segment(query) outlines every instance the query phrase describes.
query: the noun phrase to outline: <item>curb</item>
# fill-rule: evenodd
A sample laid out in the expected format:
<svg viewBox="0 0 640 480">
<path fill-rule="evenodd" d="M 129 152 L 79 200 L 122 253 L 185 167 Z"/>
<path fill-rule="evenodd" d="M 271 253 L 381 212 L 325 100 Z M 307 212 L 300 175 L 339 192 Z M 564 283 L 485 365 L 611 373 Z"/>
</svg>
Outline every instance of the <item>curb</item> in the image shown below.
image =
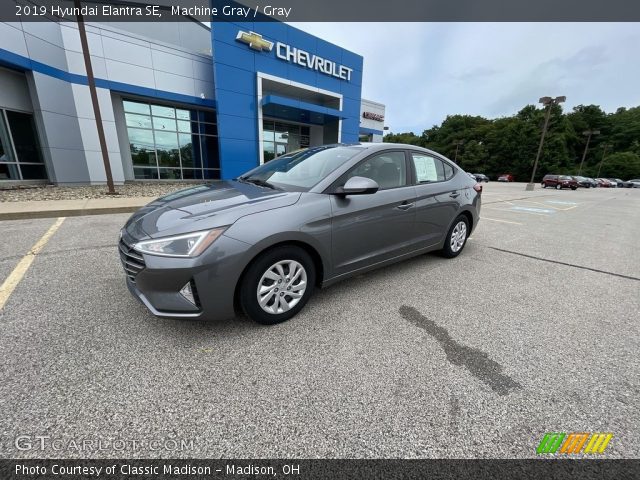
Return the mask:
<svg viewBox="0 0 640 480">
<path fill-rule="evenodd" d="M 7 220 L 38 219 L 43 218 L 70 217 L 75 216 L 99 215 L 108 214 L 132 213 L 143 207 L 141 206 L 127 206 L 123 207 L 91 208 L 83 209 L 65 209 L 41 211 L 7 212 L 0 212 L 0 221 Z"/>
</svg>

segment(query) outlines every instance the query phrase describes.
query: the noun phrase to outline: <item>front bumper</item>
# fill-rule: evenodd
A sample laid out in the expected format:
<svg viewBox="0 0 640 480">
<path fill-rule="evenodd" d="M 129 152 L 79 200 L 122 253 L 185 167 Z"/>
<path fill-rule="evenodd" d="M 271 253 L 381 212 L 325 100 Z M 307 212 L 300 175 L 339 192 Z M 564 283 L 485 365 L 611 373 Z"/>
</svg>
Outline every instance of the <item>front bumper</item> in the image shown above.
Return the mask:
<svg viewBox="0 0 640 480">
<path fill-rule="evenodd" d="M 192 312 L 183 312 L 163 311 L 157 310 L 154 306 L 141 291 L 137 289 L 136 284 L 127 277 L 126 283 L 130 293 L 142 303 L 155 316 L 163 318 L 198 318 L 202 316 L 202 311 L 198 309 Z"/>
<path fill-rule="evenodd" d="M 235 315 L 234 300 L 236 286 L 247 263 L 249 245 L 222 235 L 200 257 L 190 258 L 172 258 L 132 252 L 143 259 L 136 268 L 131 268 L 131 262 L 127 263 L 128 256 L 123 255 L 122 243 L 120 248 L 121 258 L 126 276 L 126 282 L 130 292 L 155 316 L 168 318 L 221 319 L 230 318 Z M 189 282 L 194 292 L 196 306 L 181 294 L 180 290 Z M 124 234 L 122 240 L 125 246 L 132 245 L 136 241 Z"/>
</svg>

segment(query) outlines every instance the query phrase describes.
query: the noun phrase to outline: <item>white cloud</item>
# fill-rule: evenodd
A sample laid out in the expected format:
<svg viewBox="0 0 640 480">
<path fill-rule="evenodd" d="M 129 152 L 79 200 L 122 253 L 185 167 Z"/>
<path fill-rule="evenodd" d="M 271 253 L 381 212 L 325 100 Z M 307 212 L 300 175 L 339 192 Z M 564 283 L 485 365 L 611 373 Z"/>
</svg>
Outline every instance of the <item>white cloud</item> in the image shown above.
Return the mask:
<svg viewBox="0 0 640 480">
<path fill-rule="evenodd" d="M 640 91 L 637 87 L 640 76 L 640 62 L 635 61 L 640 40 L 640 23 L 629 23 L 293 23 L 294 26 L 362 55 L 364 59 L 363 97 L 387 104 L 387 122 L 393 132 L 412 130 L 417 133 L 442 121 L 447 114 L 461 113 L 493 117 L 513 114 L 526 104 L 535 103 L 542 96 L 567 95 L 566 109 L 581 104 L 599 104 L 607 111 L 614 111 L 618 106 L 640 106 Z"/>
</svg>

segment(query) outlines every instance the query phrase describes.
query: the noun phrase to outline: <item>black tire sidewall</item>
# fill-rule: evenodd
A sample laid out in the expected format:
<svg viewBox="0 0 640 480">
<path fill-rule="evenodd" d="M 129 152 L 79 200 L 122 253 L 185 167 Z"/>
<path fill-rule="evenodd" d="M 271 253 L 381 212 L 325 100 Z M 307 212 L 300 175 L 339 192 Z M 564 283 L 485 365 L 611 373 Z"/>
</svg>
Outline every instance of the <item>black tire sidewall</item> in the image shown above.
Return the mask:
<svg viewBox="0 0 640 480">
<path fill-rule="evenodd" d="M 459 215 L 454 221 L 450 227 L 445 238 L 445 242 L 442 250 L 440 254 L 446 258 L 453 258 L 458 256 L 464 249 L 466 245 L 470 232 L 469 221 L 465 215 Z M 456 252 L 452 252 L 450 242 L 452 233 L 455 227 L 460 221 L 464 221 L 466 226 L 467 232 L 464 243 L 461 248 Z"/>
<path fill-rule="evenodd" d="M 313 292 L 316 279 L 315 267 L 312 258 L 304 249 L 294 245 L 286 245 L 273 248 L 262 253 L 254 259 L 245 273 L 241 281 L 239 295 L 241 308 L 249 318 L 258 323 L 266 325 L 271 325 L 283 322 L 295 316 L 305 305 Z M 302 264 L 306 271 L 307 277 L 307 287 L 301 300 L 290 311 L 280 314 L 270 314 L 261 308 L 256 297 L 258 283 L 267 269 L 277 262 L 284 260 L 294 260 Z"/>
</svg>

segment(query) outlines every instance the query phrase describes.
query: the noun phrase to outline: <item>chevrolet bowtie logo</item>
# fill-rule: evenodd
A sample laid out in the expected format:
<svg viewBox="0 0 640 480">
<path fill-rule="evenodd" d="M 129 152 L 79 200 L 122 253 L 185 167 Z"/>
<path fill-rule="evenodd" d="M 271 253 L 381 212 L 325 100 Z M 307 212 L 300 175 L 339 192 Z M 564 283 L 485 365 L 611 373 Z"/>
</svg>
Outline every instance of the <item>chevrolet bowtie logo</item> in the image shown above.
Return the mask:
<svg viewBox="0 0 640 480">
<path fill-rule="evenodd" d="M 271 51 L 273 47 L 274 43 L 262 38 L 262 35 L 254 32 L 249 32 L 239 31 L 237 35 L 236 40 L 246 44 L 252 49 L 259 51 Z"/>
</svg>

